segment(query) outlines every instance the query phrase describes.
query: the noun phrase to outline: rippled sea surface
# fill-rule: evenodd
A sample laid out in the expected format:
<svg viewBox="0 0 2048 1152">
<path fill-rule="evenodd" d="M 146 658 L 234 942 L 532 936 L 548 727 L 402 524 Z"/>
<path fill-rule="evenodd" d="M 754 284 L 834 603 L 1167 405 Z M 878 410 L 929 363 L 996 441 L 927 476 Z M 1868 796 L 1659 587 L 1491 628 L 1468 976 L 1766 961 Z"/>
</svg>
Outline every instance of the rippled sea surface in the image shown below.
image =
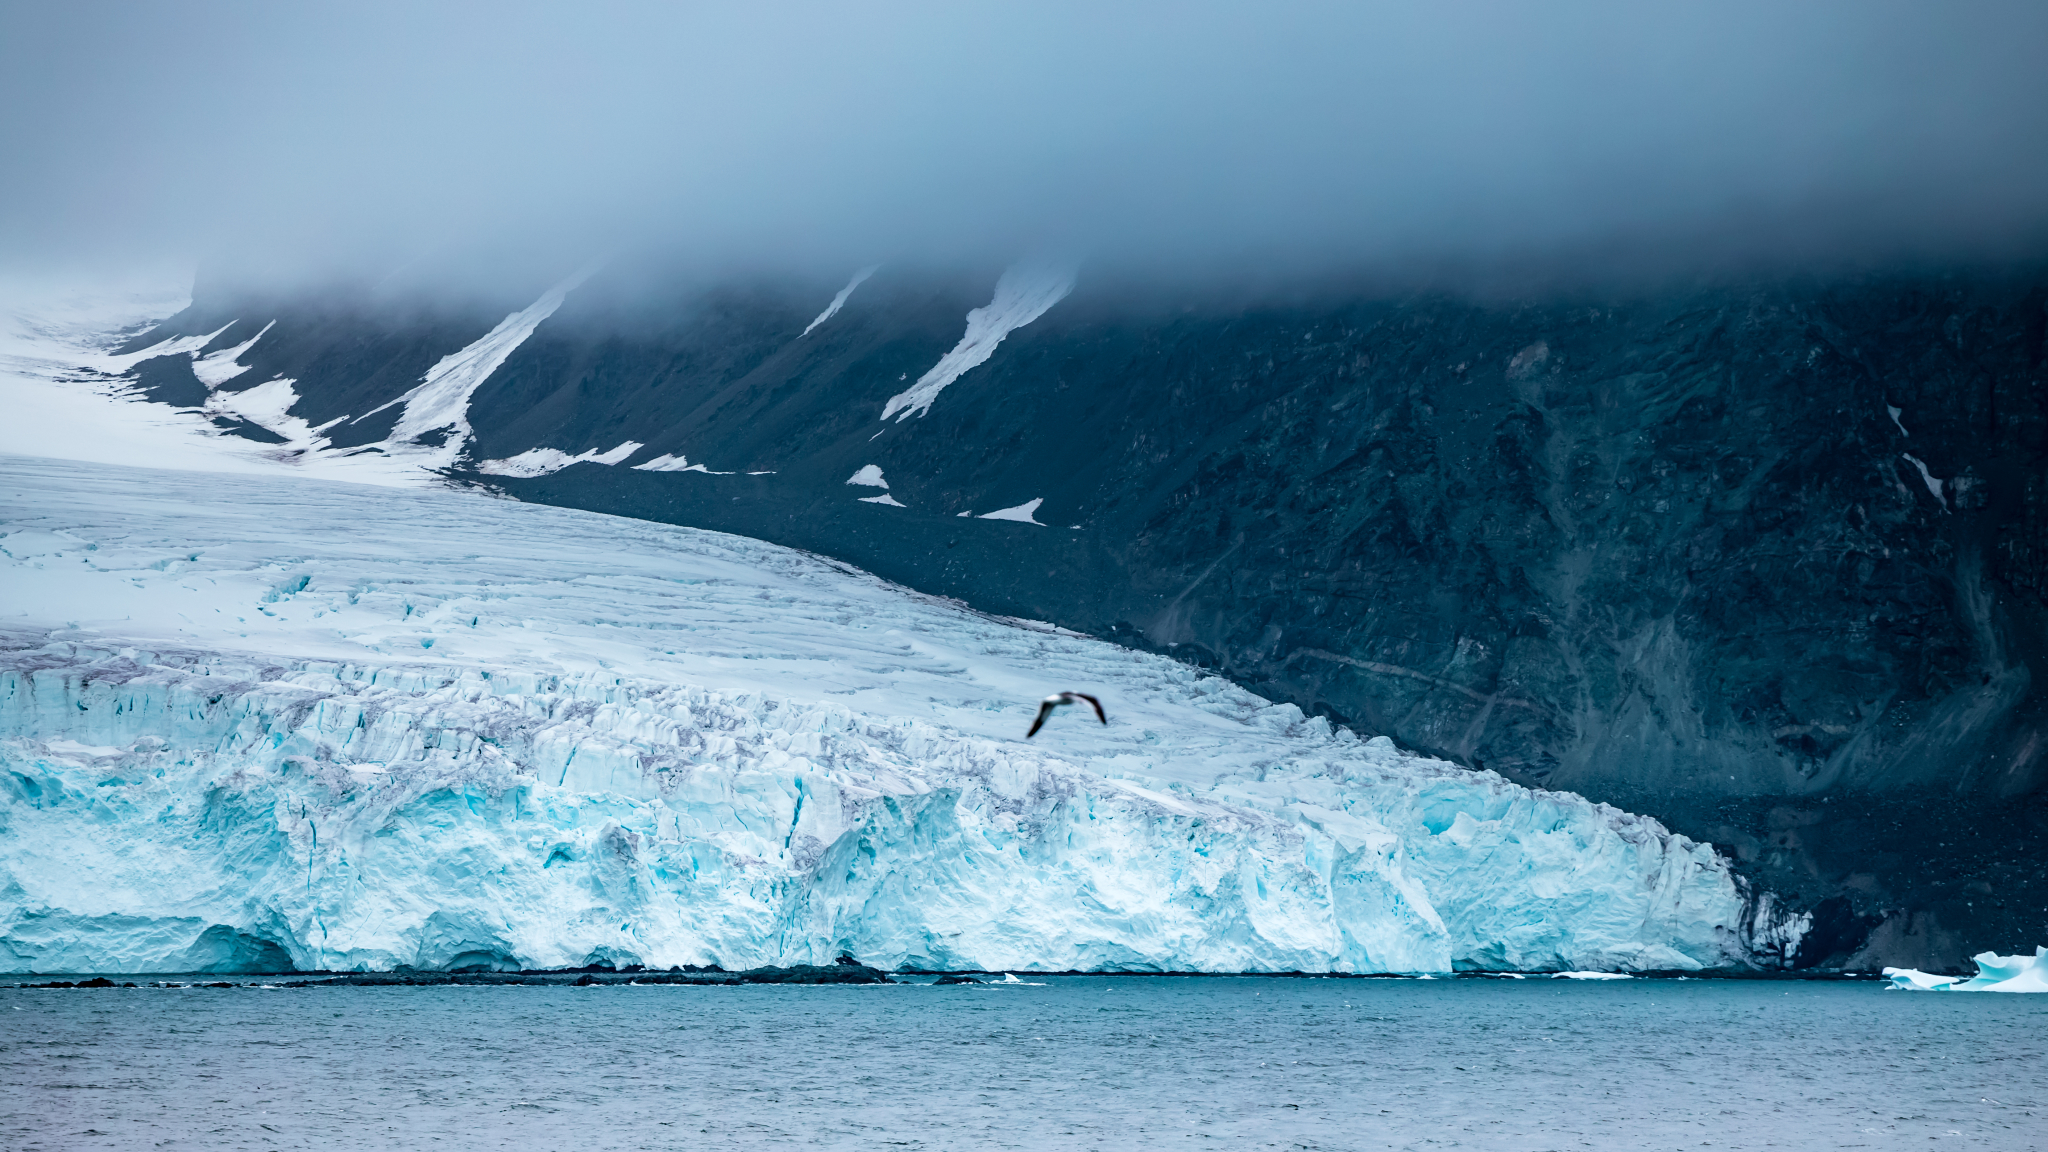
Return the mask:
<svg viewBox="0 0 2048 1152">
<path fill-rule="evenodd" d="M 1936 1149 L 2048 1147 L 2048 997 L 1891 993 L 1873 983 L 1073 977 L 1027 986 L 463 987 L 0 990 L 0 1147 L 11 1149 L 433 1148 L 437 1149 L 1020 1148 Z"/>
</svg>

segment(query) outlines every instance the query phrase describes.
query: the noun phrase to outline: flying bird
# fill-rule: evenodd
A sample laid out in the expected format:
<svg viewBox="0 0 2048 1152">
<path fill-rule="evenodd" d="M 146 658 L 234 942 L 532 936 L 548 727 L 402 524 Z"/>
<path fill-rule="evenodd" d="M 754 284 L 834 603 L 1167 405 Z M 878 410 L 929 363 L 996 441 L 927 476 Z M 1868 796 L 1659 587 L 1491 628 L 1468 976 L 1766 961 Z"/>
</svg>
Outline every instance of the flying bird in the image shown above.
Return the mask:
<svg viewBox="0 0 2048 1152">
<path fill-rule="evenodd" d="M 1099 720 L 1106 726 L 1107 721 L 1102 706 L 1096 697 L 1083 693 L 1064 691 L 1045 697 L 1041 702 L 1036 716 L 1027 734 L 1027 739 L 1037 733 L 1055 708 L 1085 700 L 1093 709 Z"/>
</svg>

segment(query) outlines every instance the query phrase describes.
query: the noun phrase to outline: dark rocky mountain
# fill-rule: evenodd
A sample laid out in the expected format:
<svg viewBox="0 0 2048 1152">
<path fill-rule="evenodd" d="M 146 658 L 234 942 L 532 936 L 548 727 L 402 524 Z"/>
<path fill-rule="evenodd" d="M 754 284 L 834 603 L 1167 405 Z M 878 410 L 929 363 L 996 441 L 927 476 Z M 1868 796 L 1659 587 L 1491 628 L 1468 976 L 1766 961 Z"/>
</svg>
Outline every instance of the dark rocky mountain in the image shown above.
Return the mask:
<svg viewBox="0 0 2048 1152">
<path fill-rule="evenodd" d="M 1090 285 L 1087 280 L 942 391 L 924 414 L 882 421 L 883 407 L 949 353 L 994 281 L 884 270 L 807 335 L 800 335 L 839 285 L 739 285 L 684 292 L 581 288 L 474 391 L 459 476 L 531 500 L 737 532 L 832 555 L 915 588 L 1175 655 L 1360 730 L 1524 782 L 1604 799 L 1720 845 L 1758 880 L 1816 912 L 1797 965 L 1959 967 L 1968 953 L 2048 942 L 2048 270 L 1861 275 L 1516 299 L 1334 292 L 1237 301 Z M 275 318 L 225 389 L 292 377 L 301 415 L 337 448 L 377 446 L 399 409 L 366 418 L 505 313 L 401 313 L 214 294 L 137 344 L 236 322 L 209 347 L 232 347 Z M 478 470 L 536 448 L 601 453 L 630 442 L 624 458 L 522 477 Z M 144 362 L 140 380 L 165 402 L 194 404 L 206 391 L 179 356 Z M 848 478 L 873 465 L 893 505 Z M 981 517 L 1034 502 L 1034 523 Z M 705 472 L 634 468 L 679 455 Z"/>
</svg>

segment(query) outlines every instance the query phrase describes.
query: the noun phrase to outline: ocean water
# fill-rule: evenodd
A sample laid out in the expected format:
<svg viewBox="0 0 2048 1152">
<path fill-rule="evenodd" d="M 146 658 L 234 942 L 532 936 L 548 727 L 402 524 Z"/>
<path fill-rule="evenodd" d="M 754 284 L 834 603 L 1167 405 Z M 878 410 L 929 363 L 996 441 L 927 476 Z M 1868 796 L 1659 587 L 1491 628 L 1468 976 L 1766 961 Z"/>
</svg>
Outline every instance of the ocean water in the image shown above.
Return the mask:
<svg viewBox="0 0 2048 1152">
<path fill-rule="evenodd" d="M 2048 997 L 1900 993 L 1868 983 L 1456 979 L 1436 981 L 1197 977 L 1048 977 L 1023 986 L 470 987 L 0 990 L 0 1148 L 31 1149 L 1027 1149 L 1279 1148 L 1284 1149 L 2036 1149 L 2048 1146 Z"/>
</svg>

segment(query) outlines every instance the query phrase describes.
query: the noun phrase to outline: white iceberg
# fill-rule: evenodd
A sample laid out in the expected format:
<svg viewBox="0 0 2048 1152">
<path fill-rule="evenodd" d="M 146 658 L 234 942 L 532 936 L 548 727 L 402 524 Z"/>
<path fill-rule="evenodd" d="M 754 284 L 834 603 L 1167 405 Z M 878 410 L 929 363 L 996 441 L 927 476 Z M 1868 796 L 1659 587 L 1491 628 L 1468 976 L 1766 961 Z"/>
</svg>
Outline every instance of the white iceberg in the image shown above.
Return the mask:
<svg viewBox="0 0 2048 1152">
<path fill-rule="evenodd" d="M 905 591 L 841 564 L 744 538 L 475 495 L 0 457 L 0 971 L 510 968 L 588 963 L 829 963 L 843 952 L 873 964 L 940 970 L 1642 971 L 1754 964 L 1795 944 L 1800 923 L 1750 895 L 1720 855 L 1643 817 L 1398 751 L 1173 661 Z M 1056 725 L 1022 741 L 1038 698 L 1057 688 L 1100 694 L 1112 723 Z"/>
<path fill-rule="evenodd" d="M 2048 947 L 2037 947 L 2034 956 L 2016 955 L 2002 956 L 1987 951 L 1972 958 L 1979 971 L 1972 977 L 1948 976 L 1895 967 L 1885 967 L 1882 974 L 1889 979 L 1891 988 L 1895 990 L 2030 993 L 2048 992 Z"/>
</svg>

